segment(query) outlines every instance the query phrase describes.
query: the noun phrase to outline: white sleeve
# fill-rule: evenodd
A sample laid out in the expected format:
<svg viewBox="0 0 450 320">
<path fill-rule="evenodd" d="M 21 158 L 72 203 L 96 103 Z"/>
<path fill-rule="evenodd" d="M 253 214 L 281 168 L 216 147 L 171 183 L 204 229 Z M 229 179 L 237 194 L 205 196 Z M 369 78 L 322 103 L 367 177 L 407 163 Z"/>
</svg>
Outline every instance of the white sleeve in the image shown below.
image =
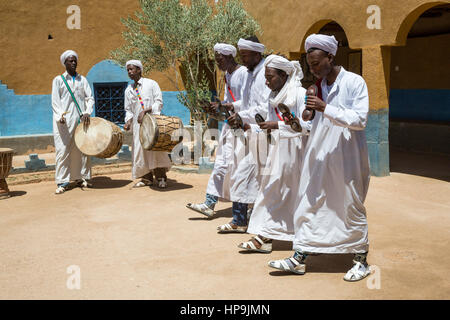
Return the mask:
<svg viewBox="0 0 450 320">
<path fill-rule="evenodd" d="M 151 105 L 152 110 L 151 113 L 154 114 L 160 114 L 163 106 L 163 101 L 161 89 L 156 81 L 153 81 L 152 90 L 153 98 L 154 102 L 152 106 Z"/>
<path fill-rule="evenodd" d="M 92 92 L 91 88 L 86 78 L 82 78 L 83 83 L 83 87 L 85 95 L 85 102 L 84 100 L 85 107 L 85 111 L 82 113 L 90 115 L 93 111 L 93 107 L 95 102 Z"/>
<path fill-rule="evenodd" d="M 268 113 L 268 102 L 271 91 L 265 84 L 265 79 L 263 85 L 255 88 L 257 90 L 256 95 L 258 98 L 253 106 L 249 106 L 247 110 L 239 111 L 238 113 L 244 122 L 251 123 L 256 123 L 255 116 L 258 112 L 266 120 Z"/>
<path fill-rule="evenodd" d="M 124 102 L 125 116 L 125 123 L 132 119 L 134 115 L 131 108 L 131 102 L 129 98 L 129 91 L 127 90 L 125 90 L 124 98 Z"/>
<path fill-rule="evenodd" d="M 324 116 L 331 120 L 333 124 L 355 130 L 364 130 L 367 122 L 367 117 L 369 109 L 369 103 L 368 92 L 366 84 L 362 78 L 357 78 L 361 81 L 355 81 L 351 83 L 356 85 L 351 92 L 347 100 L 345 105 L 333 105 L 327 104 L 324 112 Z"/>
<path fill-rule="evenodd" d="M 52 96 L 51 94 L 52 107 L 53 113 L 56 119 L 60 120 L 62 116 L 63 111 L 61 99 L 59 91 L 59 82 L 58 77 L 55 77 L 52 84 Z"/>
</svg>

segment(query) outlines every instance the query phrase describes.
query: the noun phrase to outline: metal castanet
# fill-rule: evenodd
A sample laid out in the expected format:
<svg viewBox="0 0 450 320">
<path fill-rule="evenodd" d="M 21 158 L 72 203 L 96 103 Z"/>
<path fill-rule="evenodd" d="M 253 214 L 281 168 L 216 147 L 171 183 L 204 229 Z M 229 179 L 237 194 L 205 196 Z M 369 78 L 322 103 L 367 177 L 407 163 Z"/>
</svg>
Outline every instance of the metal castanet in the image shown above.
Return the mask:
<svg viewBox="0 0 450 320">
<path fill-rule="evenodd" d="M 265 120 L 258 112 L 255 116 L 255 120 L 257 123 L 258 124 L 263 123 L 261 122 L 265 122 Z"/>
<path fill-rule="evenodd" d="M 302 129 L 299 122 L 291 112 L 289 108 L 285 104 L 281 103 L 278 106 L 278 108 L 282 114 L 282 117 L 286 124 L 289 124 L 293 130 L 297 132 L 301 132 L 303 130 Z"/>
<path fill-rule="evenodd" d="M 304 111 L 302 113 L 302 118 L 304 121 L 308 121 L 314 119 L 315 115 L 315 110 L 311 108 L 307 107 L 306 107 Z M 318 87 L 314 84 L 308 88 L 306 92 L 306 96 L 317 96 L 318 91 Z"/>
</svg>

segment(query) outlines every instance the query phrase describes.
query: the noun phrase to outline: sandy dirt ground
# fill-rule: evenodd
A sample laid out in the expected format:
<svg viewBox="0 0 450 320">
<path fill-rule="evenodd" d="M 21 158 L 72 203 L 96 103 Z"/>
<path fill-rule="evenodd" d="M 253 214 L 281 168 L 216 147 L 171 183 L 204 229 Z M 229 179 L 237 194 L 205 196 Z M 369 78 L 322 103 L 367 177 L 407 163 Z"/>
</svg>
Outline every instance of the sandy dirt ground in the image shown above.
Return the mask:
<svg viewBox="0 0 450 320">
<path fill-rule="evenodd" d="M 217 207 L 218 213 L 216 218 L 209 220 L 184 207 L 187 202 L 202 202 L 209 175 L 168 172 L 170 187 L 163 191 L 151 188 L 131 189 L 132 183 L 129 172 L 94 177 L 95 188 L 86 190 L 76 188 L 61 195 L 54 195 L 55 186 L 52 181 L 11 186 L 12 198 L 0 201 L 0 299 L 450 299 L 450 281 L 448 275 L 450 263 L 448 252 L 450 236 L 450 186 L 447 171 L 443 174 L 431 177 L 394 172 L 388 177 L 372 178 L 366 203 L 368 213 L 370 246 L 369 263 L 376 268 L 371 278 L 355 283 L 347 283 L 341 279 L 351 265 L 352 255 L 323 255 L 308 258 L 306 275 L 300 276 L 286 273 L 267 267 L 267 261 L 291 256 L 291 243 L 275 242 L 272 254 L 250 254 L 240 252 L 236 245 L 249 239 L 249 234 L 217 234 L 216 227 L 229 221 L 231 216 L 230 203 L 220 203 Z M 67 289 L 67 282 L 71 275 L 66 270 L 71 266 L 79 266 L 81 289 Z"/>
</svg>

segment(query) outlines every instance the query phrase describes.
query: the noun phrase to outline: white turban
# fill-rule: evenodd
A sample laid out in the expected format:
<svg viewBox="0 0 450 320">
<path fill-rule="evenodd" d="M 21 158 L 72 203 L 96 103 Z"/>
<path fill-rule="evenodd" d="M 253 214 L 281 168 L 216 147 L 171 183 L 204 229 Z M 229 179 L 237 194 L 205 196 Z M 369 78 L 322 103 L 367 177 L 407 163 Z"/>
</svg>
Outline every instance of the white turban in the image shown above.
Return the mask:
<svg viewBox="0 0 450 320">
<path fill-rule="evenodd" d="M 126 62 L 126 67 L 127 69 L 128 65 L 132 65 L 140 68 L 141 72 L 145 71 L 143 70 L 143 66 L 140 60 L 130 60 Z"/>
<path fill-rule="evenodd" d="M 223 43 L 216 43 L 214 46 L 214 51 L 226 56 L 229 55 L 233 55 L 231 56 L 235 57 L 237 52 L 236 48 L 232 45 L 227 44 Z"/>
<path fill-rule="evenodd" d="M 321 49 L 335 56 L 338 48 L 338 42 L 335 38 L 334 36 L 330 36 L 322 34 L 313 34 L 309 36 L 308 36 L 306 40 L 305 41 L 305 50 L 307 51 L 311 48 L 316 48 Z"/>
<path fill-rule="evenodd" d="M 288 78 L 282 89 L 276 95 L 273 91 L 269 97 L 269 102 L 270 106 L 274 108 L 278 106 L 279 103 L 283 103 L 290 108 L 292 108 L 296 102 L 298 87 L 301 87 L 301 81 L 303 78 L 303 74 L 302 69 L 298 61 L 290 61 L 283 57 L 276 55 L 269 55 L 264 62 L 264 66 L 266 67 L 278 69 L 284 71 L 288 76 Z"/>
<path fill-rule="evenodd" d="M 63 66 L 65 66 L 65 62 L 67 58 L 71 56 L 75 56 L 78 62 L 78 56 L 76 52 L 72 50 L 66 50 L 60 57 L 60 61 Z"/>
<path fill-rule="evenodd" d="M 303 77 L 303 73 L 300 65 L 298 61 L 290 61 L 285 58 L 281 56 L 275 55 L 271 54 L 273 55 L 270 55 L 265 59 L 264 66 L 281 70 L 285 72 L 290 76 L 291 75 L 295 72 L 295 76 L 300 77 L 300 81 Z"/>
<path fill-rule="evenodd" d="M 265 47 L 263 44 L 247 40 L 241 38 L 238 42 L 238 48 L 241 50 L 248 50 L 262 53 L 265 51 Z"/>
</svg>

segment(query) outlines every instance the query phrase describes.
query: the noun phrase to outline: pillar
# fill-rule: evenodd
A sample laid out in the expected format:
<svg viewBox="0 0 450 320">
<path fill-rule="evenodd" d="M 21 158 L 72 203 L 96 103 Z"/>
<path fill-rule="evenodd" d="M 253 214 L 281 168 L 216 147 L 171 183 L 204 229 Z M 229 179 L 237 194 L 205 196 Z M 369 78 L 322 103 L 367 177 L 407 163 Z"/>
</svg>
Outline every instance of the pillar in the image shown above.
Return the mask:
<svg viewBox="0 0 450 320">
<path fill-rule="evenodd" d="M 390 47 L 373 46 L 375 47 L 367 47 L 362 49 L 362 65 L 363 75 L 368 87 L 370 107 L 367 126 L 365 131 L 367 139 L 368 148 L 371 170 L 371 174 L 375 176 L 388 176 L 390 171 L 389 168 L 389 141 L 388 137 L 389 125 L 389 100 L 390 56 Z"/>
</svg>

